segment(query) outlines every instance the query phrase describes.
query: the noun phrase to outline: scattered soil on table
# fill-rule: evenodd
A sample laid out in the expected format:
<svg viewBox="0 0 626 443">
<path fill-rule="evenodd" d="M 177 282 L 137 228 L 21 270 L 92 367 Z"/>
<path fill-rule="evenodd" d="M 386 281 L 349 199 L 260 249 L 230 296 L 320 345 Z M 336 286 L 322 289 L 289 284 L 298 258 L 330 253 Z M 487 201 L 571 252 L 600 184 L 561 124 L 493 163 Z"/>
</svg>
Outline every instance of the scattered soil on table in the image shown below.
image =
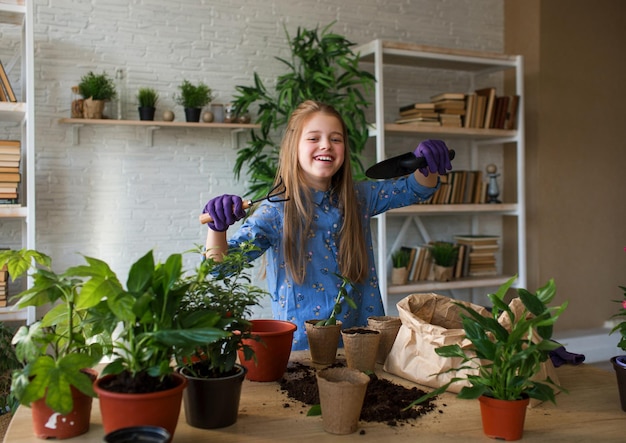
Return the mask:
<svg viewBox="0 0 626 443">
<path fill-rule="evenodd" d="M 410 403 L 422 396 L 425 392 L 415 387 L 407 388 L 370 373 L 370 381 L 368 385 L 361 413 L 360 420 L 368 422 L 376 422 L 385 423 L 390 426 L 397 426 L 411 421 L 432 411 L 437 408 L 432 399 L 425 402 L 420 405 L 404 410 Z M 288 367 L 283 377 L 279 382 L 281 390 L 285 392 L 289 398 L 303 403 L 307 405 L 314 405 L 319 404 L 319 396 L 315 374 L 315 368 L 296 362 Z M 332 366 L 337 367 L 346 366 L 340 362 Z M 284 407 L 290 407 L 289 403 L 285 403 Z"/>
</svg>

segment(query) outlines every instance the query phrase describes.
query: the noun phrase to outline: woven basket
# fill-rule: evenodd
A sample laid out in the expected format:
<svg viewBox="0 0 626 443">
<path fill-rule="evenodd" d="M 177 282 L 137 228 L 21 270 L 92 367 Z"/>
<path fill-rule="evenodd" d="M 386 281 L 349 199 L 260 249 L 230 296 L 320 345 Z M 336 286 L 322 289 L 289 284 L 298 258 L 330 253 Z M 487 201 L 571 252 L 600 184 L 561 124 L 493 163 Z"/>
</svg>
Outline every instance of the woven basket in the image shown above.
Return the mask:
<svg viewBox="0 0 626 443">
<path fill-rule="evenodd" d="M 0 442 L 3 442 L 7 430 L 13 414 L 7 413 L 6 414 L 0 415 Z"/>
</svg>

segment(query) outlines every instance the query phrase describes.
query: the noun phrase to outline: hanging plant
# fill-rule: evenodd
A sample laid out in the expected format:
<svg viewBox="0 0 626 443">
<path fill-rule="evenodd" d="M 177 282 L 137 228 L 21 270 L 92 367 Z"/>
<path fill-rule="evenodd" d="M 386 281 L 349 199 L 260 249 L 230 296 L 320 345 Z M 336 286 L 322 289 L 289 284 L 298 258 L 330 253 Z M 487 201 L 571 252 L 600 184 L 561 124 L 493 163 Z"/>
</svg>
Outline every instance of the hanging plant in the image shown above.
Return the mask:
<svg viewBox="0 0 626 443">
<path fill-rule="evenodd" d="M 344 37 L 329 31 L 332 23 L 321 30 L 299 28 L 293 39 L 285 29 L 291 51 L 290 60 L 274 57 L 287 68 L 287 72 L 277 77 L 275 91 L 270 91 L 263 83 L 258 73 L 254 72 L 254 86 L 236 86 L 237 93 L 233 102 L 237 115 L 244 115 L 254 105 L 257 109 L 257 122 L 261 126 L 259 130 L 252 130 L 250 140 L 245 147 L 239 150 L 234 170 L 235 175 L 238 180 L 245 165 L 250 186 L 247 193 L 255 198 L 263 196 L 274 181 L 282 132 L 291 114 L 302 101 L 312 99 L 333 106 L 344 118 L 348 130 L 354 176 L 358 179 L 364 177 L 362 164 L 360 158 L 368 137 L 368 130 L 365 110 L 369 105 L 363 94 L 371 91 L 376 79 L 371 73 L 359 69 L 359 56 L 350 49 L 355 45 Z"/>
</svg>

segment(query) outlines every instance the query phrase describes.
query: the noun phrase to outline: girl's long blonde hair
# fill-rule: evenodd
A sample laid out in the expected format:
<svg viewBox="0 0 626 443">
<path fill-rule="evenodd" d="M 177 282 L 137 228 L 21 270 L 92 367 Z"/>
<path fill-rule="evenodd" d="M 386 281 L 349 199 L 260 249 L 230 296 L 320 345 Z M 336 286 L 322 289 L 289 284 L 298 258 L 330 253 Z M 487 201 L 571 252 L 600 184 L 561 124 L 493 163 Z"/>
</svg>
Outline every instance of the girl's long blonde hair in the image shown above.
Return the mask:
<svg viewBox="0 0 626 443">
<path fill-rule="evenodd" d="M 361 217 L 354 189 L 350 160 L 347 129 L 342 117 L 333 107 L 319 102 L 309 100 L 300 104 L 290 117 L 281 145 L 276 180 L 276 184 L 282 178 L 289 198 L 284 207 L 283 248 L 287 268 L 293 279 L 298 283 L 303 283 L 309 259 L 307 252 L 303 247 L 307 242 L 312 227 L 313 209 L 312 192 L 306 185 L 298 159 L 298 146 L 305 123 L 315 113 L 320 112 L 327 115 L 336 117 L 341 123 L 345 148 L 344 163 L 331 180 L 331 193 L 338 199 L 339 207 L 343 214 L 343 224 L 340 231 L 338 263 L 341 275 L 355 282 L 363 282 L 368 274 L 368 259 Z"/>
</svg>

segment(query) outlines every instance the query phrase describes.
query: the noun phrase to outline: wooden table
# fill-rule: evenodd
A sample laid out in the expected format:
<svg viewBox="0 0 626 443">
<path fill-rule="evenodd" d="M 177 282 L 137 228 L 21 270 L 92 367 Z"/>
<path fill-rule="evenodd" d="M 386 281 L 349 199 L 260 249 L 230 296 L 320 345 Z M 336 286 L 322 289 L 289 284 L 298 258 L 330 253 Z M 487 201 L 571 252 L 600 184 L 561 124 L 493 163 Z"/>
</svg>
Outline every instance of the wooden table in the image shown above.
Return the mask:
<svg viewBox="0 0 626 443">
<path fill-rule="evenodd" d="M 323 431 L 321 417 L 306 417 L 308 408 L 288 398 L 279 388 L 278 383 L 246 382 L 243 387 L 238 421 L 230 427 L 213 430 L 196 429 L 186 424 L 184 410 L 180 415 L 173 443 L 219 442 L 317 442 L 383 442 L 392 439 L 394 443 L 409 442 L 413 443 L 478 442 L 493 441 L 483 435 L 478 400 L 458 400 L 454 394 L 445 394 L 435 401 L 439 409 L 402 426 L 391 427 L 385 424 L 361 422 L 357 433 L 345 436 L 332 435 Z M 626 413 L 621 410 L 614 373 L 583 364 L 579 366 L 563 366 L 557 370 L 561 385 L 569 390 L 569 394 L 561 393 L 557 394 L 557 406 L 546 402 L 527 411 L 523 442 L 626 442 Z M 19 407 L 4 438 L 6 443 L 42 443 L 33 435 L 30 408 Z M 94 399 L 90 432 L 66 442 L 102 443 L 103 433 L 98 402 Z M 384 372 L 379 368 L 379 375 L 410 387 L 412 383 Z M 306 355 L 295 353 L 295 358 L 306 362 Z"/>
</svg>

